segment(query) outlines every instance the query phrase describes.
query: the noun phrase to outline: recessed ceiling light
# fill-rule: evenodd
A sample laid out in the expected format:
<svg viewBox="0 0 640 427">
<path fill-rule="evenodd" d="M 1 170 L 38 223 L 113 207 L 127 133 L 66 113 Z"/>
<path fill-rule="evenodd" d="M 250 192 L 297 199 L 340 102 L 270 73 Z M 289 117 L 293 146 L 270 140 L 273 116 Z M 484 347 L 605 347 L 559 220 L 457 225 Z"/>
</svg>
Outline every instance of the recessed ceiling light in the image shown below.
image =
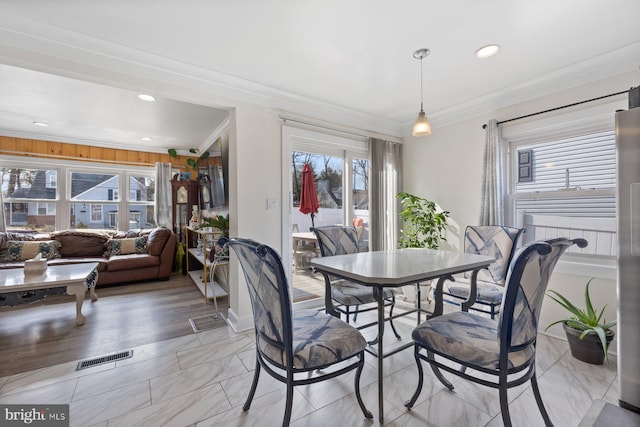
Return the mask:
<svg viewBox="0 0 640 427">
<path fill-rule="evenodd" d="M 491 44 L 480 48 L 475 52 L 476 57 L 480 59 L 483 59 L 488 58 L 494 55 L 498 52 L 500 48 L 499 46 L 495 44 Z"/>
<path fill-rule="evenodd" d="M 149 137 L 142 137 L 141 140 L 144 141 L 150 141 L 153 140 Z"/>
<path fill-rule="evenodd" d="M 151 102 L 156 101 L 156 98 L 154 96 L 146 94 L 138 94 L 137 97 L 142 100 L 145 101 Z"/>
<path fill-rule="evenodd" d="M 49 125 L 48 123 L 44 122 L 37 121 L 33 121 L 32 123 L 37 126 L 46 127 L 50 126 Z"/>
</svg>

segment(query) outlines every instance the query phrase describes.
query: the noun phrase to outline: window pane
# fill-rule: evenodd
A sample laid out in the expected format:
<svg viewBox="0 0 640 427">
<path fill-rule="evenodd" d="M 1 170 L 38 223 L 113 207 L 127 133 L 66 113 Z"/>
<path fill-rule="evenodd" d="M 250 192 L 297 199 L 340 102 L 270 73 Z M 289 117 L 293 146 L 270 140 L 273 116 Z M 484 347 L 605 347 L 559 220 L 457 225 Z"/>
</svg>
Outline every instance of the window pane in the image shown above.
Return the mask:
<svg viewBox="0 0 640 427">
<path fill-rule="evenodd" d="M 4 207 L 8 229 L 27 229 L 45 232 L 54 230 L 57 192 L 55 184 L 57 180 L 57 170 L 26 169 L 5 167 L 0 169 L 2 176 L 2 194 L 5 200 Z M 42 202 L 42 200 L 54 200 L 54 202 Z"/>
<path fill-rule="evenodd" d="M 521 167 L 531 168 L 531 175 L 517 183 L 512 198 L 516 225 L 526 228 L 522 243 L 545 238 L 562 236 L 586 238 L 590 244 L 585 250 L 571 248 L 570 252 L 609 256 L 615 256 L 615 229 L 612 225 L 616 214 L 615 193 L 616 175 L 615 134 L 613 130 L 542 143 L 518 146 L 511 150 L 516 175 L 511 182 L 518 182 L 515 178 L 522 175 Z"/>
<path fill-rule="evenodd" d="M 110 174 L 100 174 L 73 172 L 71 175 L 71 201 L 104 201 L 113 200 L 114 194 L 117 196 L 119 183 L 118 175 Z"/>
<path fill-rule="evenodd" d="M 154 218 L 154 205 L 130 205 L 129 222 L 129 230 L 136 229 L 149 229 L 155 227 Z"/>
<path fill-rule="evenodd" d="M 150 177 L 146 176 L 130 176 L 129 183 L 129 187 L 130 201 L 149 202 L 153 202 L 155 199 L 155 178 Z"/>
<path fill-rule="evenodd" d="M 299 207 L 302 182 L 302 168 L 306 162 L 311 166 L 313 172 L 320 208 L 335 209 L 342 209 L 342 186 L 343 164 L 342 158 L 332 156 L 309 153 L 297 152 L 293 152 L 293 162 L 294 172 L 293 207 Z M 338 222 L 331 223 L 339 223 L 343 221 L 339 218 Z"/>
<path fill-rule="evenodd" d="M 613 131 L 594 134 L 531 145 L 521 148 L 532 149 L 531 165 L 532 171 L 532 180 L 528 182 L 521 182 L 517 184 L 516 193 L 551 191 L 556 191 L 560 189 L 600 189 L 615 188 L 615 135 Z"/>
<path fill-rule="evenodd" d="M 353 223 L 359 235 L 359 240 L 362 244 L 361 248 L 368 247 L 369 233 L 369 161 L 365 159 L 353 159 L 352 165 L 353 181 L 352 195 L 353 209 Z"/>
<path fill-rule="evenodd" d="M 5 200 L 10 199 L 41 199 L 56 200 L 56 187 L 48 185 L 51 181 L 57 182 L 57 170 L 51 170 L 23 169 L 17 168 L 0 168 L 2 175 L 2 193 Z"/>
<path fill-rule="evenodd" d="M 110 229 L 117 229 L 117 224 L 118 204 L 74 203 L 70 205 L 70 222 L 72 228 Z"/>
</svg>

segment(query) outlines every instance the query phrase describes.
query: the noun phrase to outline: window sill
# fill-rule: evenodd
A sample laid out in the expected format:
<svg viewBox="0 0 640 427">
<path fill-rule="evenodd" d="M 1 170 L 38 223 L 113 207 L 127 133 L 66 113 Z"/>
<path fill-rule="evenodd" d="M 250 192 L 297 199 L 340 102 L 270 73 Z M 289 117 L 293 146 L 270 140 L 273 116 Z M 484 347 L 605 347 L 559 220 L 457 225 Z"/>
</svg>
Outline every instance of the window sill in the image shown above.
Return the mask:
<svg viewBox="0 0 640 427">
<path fill-rule="evenodd" d="M 555 267 L 554 271 L 567 274 L 592 277 L 617 281 L 617 270 L 616 259 L 612 257 L 592 257 L 578 256 L 571 254 L 565 254 L 564 259 L 560 259 Z"/>
</svg>

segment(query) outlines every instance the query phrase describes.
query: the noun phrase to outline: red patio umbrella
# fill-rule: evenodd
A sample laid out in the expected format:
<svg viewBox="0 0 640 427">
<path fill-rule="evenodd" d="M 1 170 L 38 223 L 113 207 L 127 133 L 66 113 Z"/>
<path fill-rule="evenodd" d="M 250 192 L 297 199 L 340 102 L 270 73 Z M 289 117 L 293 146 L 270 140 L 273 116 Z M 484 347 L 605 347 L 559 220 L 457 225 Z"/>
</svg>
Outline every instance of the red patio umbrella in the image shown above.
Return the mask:
<svg viewBox="0 0 640 427">
<path fill-rule="evenodd" d="M 312 226 L 314 226 L 314 215 L 318 212 L 319 206 L 315 183 L 312 170 L 309 164 L 305 163 L 302 170 L 302 184 L 300 198 L 300 212 L 304 214 L 311 214 Z"/>
</svg>

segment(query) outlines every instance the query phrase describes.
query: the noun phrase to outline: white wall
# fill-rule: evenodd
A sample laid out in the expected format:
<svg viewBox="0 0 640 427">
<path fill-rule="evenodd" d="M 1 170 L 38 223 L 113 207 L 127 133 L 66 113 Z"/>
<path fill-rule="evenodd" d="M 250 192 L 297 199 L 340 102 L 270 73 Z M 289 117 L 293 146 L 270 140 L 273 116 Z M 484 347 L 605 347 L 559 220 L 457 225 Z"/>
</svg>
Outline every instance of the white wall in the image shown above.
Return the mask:
<svg viewBox="0 0 640 427">
<path fill-rule="evenodd" d="M 497 110 L 478 117 L 443 127 L 434 127 L 433 132 L 430 136 L 418 138 L 408 137 L 403 147 L 404 190 L 432 200 L 451 213 L 452 226 L 448 233 L 449 244 L 455 248 L 461 248 L 465 225 L 478 224 L 480 199 L 480 183 L 482 176 L 482 163 L 485 132 L 481 126 L 490 119 L 504 120 L 621 91 L 638 85 L 638 72 L 629 72 L 589 85 L 558 92 L 554 95 L 540 98 L 505 109 Z M 590 276 L 583 276 L 577 270 L 569 274 L 556 271 L 551 278 L 549 289 L 555 289 L 584 307 L 584 287 Z M 615 272 L 609 272 L 592 284 L 592 298 L 597 307 L 608 306 L 604 316 L 610 321 L 616 318 L 616 291 Z M 565 315 L 564 310 L 548 298 L 543 305 L 540 322 L 541 329 Z M 559 325 L 549 330 L 550 334 L 565 337 Z M 626 96 L 619 96 L 619 108 L 627 108 Z M 514 122 L 520 124 L 536 120 L 532 118 Z M 611 102 L 610 98 L 601 103 Z M 615 351 L 615 343 L 611 348 Z M 597 103 L 585 104 L 591 106 Z"/>
<path fill-rule="evenodd" d="M 237 103 L 231 117 L 230 148 L 229 152 L 230 220 L 230 235 L 234 237 L 251 238 L 270 245 L 280 252 L 282 237 L 281 210 L 267 211 L 267 199 L 279 200 L 278 207 L 283 208 L 281 193 L 281 121 L 278 117 L 278 112 L 272 109 L 244 103 Z M 233 265 L 230 272 L 230 308 L 229 319 L 236 330 L 245 330 L 253 327 L 250 303 L 245 282 L 240 269 Z"/>
</svg>

